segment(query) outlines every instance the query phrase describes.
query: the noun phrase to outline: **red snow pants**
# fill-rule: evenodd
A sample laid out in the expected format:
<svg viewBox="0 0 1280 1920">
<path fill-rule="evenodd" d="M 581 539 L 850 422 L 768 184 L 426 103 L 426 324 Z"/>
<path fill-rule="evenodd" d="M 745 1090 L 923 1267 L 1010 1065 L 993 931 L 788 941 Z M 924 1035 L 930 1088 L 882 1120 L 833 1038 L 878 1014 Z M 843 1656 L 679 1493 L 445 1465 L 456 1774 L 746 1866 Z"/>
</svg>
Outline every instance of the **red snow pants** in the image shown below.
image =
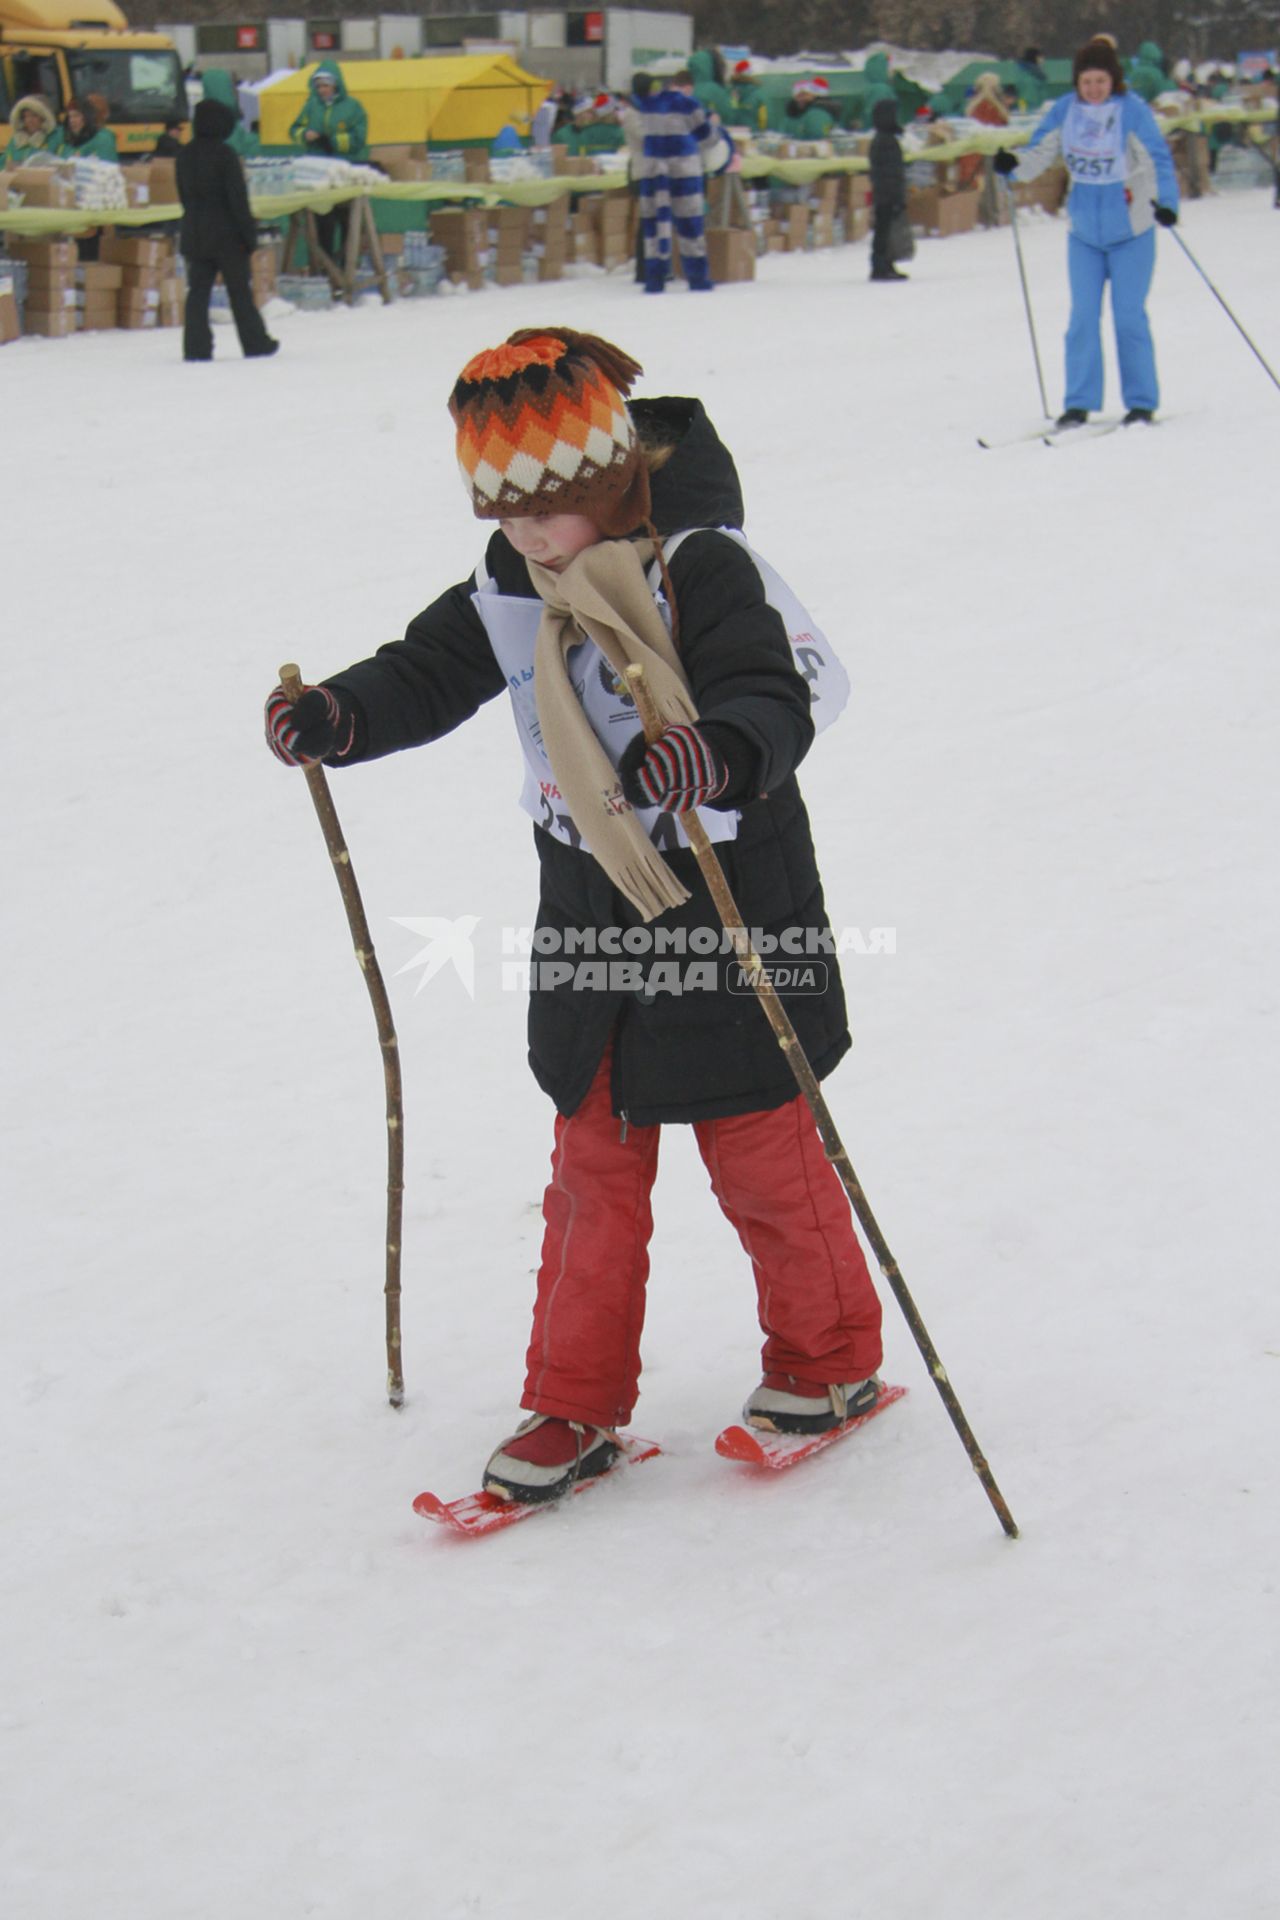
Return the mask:
<svg viewBox="0 0 1280 1920">
<path fill-rule="evenodd" d="M 586 1098 L 572 1117 L 557 1116 L 551 1180 L 544 1195 L 544 1236 L 522 1408 L 607 1428 L 627 1424 L 637 1396 L 652 1218 L 650 1195 L 657 1170 L 660 1126 L 624 1128 L 612 1111 L 608 1048 Z M 807 1102 L 800 1096 L 779 1109 L 693 1124 L 697 1143 L 719 1205 L 736 1230 L 755 1272 L 765 1371 L 817 1385 L 862 1380 L 881 1363 L 881 1307 L 856 1235 L 847 1195 L 825 1154 Z"/>
</svg>

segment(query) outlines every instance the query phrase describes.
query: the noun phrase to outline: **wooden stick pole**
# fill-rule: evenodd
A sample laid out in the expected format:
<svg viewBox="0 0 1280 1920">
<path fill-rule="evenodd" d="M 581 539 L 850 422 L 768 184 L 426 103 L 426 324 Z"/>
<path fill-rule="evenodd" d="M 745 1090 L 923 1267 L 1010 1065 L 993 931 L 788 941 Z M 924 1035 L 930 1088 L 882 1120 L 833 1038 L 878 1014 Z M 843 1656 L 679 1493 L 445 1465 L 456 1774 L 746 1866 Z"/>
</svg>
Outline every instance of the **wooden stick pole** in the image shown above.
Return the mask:
<svg viewBox="0 0 1280 1920">
<path fill-rule="evenodd" d="M 304 775 L 321 827 L 346 909 L 356 955 L 374 1008 L 384 1071 L 388 1157 L 385 1286 L 386 1357 L 388 1398 L 394 1407 L 404 1404 L 400 1322 L 404 1144 L 402 1084 L 398 1043 L 389 1002 L 348 851 L 322 766 L 318 763 L 304 763 Z M 298 666 L 290 662 L 279 669 L 280 686 L 291 701 L 299 699 L 304 689 Z"/>
<path fill-rule="evenodd" d="M 918 1310 L 874 1216 L 836 1128 L 811 1065 L 761 959 L 755 951 L 716 854 L 695 811 L 680 814 L 681 822 L 736 954 L 812 1112 L 826 1154 L 841 1179 L 856 1216 L 899 1305 L 949 1415 L 1005 1533 L 1017 1538 L 1018 1528 L 981 1451 Z M 655 706 L 641 666 L 629 666 L 625 674 L 648 740 L 657 740 L 665 725 Z"/>
</svg>

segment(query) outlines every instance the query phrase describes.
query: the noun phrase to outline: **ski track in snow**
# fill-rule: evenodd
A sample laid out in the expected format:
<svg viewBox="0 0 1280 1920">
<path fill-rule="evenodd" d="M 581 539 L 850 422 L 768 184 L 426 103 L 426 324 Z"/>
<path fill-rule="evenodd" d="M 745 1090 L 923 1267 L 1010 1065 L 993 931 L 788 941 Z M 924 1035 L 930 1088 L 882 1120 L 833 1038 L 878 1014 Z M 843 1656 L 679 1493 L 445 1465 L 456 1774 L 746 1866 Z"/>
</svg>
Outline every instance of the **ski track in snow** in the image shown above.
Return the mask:
<svg viewBox="0 0 1280 1920">
<path fill-rule="evenodd" d="M 174 332 L 21 342 L 0 354 L 6 428 L 8 952 L 3 1500 L 0 1902 L 8 1920 L 358 1920 L 396 1908 L 435 1920 L 731 1920 L 747 1909 L 863 1920 L 1136 1920 L 1275 1915 L 1276 1290 L 1261 1197 L 1272 1189 L 1277 661 L 1272 545 L 1280 399 L 1185 259 L 1163 237 L 1151 307 L 1170 423 L 1110 436 L 1066 459 L 973 445 L 1033 425 L 1039 407 L 1009 234 L 921 243 L 909 287 L 869 286 L 866 247 L 762 260 L 756 285 L 639 299 L 626 275 L 283 320 L 278 360 L 245 365 L 223 328 L 214 365 L 183 368 Z M 263 751 L 259 710 L 283 659 L 318 678 L 390 639 L 483 550 L 456 476 L 445 399 L 464 358 L 519 326 L 562 321 L 616 339 L 646 364 L 642 393 L 699 392 L 741 466 L 751 535 L 841 647 L 855 699 L 802 772 L 835 926 L 894 929 L 896 950 L 845 961 L 856 1050 L 826 1089 L 853 1161 L 1024 1536 L 1005 1542 L 886 1289 L 887 1375 L 913 1389 L 891 1418 L 776 1483 L 716 1461 L 711 1443 L 756 1377 L 751 1275 L 679 1130 L 664 1140 L 639 1426 L 664 1457 L 498 1540 L 454 1544 L 409 1510 L 420 1489 L 464 1493 L 516 1415 L 552 1115 L 525 1068 L 523 998 L 502 988 L 501 927 L 532 923 L 537 882 L 509 718 L 498 702 L 436 748 L 334 776 L 333 787 L 401 1030 L 407 1109 L 403 1412 L 382 1398 L 382 1073 L 337 893 L 305 789 Z M 1279 215 L 1258 190 L 1188 205 L 1183 234 L 1274 366 Z M 1060 394 L 1066 228 L 1039 217 L 1023 233 L 1050 396 Z M 419 995 L 407 917 L 478 915 L 475 1002 L 447 967 Z"/>
</svg>

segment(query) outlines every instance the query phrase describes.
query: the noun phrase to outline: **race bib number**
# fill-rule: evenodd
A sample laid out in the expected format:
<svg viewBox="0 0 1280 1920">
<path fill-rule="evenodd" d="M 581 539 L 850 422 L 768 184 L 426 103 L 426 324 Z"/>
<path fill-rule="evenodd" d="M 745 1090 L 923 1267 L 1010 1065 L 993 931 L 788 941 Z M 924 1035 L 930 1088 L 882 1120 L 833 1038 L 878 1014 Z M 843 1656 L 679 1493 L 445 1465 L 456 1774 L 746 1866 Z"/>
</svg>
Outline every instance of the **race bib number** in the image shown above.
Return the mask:
<svg viewBox="0 0 1280 1920">
<path fill-rule="evenodd" d="M 1095 185 L 1124 184 L 1127 172 L 1121 103 L 1112 99 L 1095 105 L 1075 100 L 1067 112 L 1063 128 L 1063 159 L 1073 181 Z"/>
</svg>

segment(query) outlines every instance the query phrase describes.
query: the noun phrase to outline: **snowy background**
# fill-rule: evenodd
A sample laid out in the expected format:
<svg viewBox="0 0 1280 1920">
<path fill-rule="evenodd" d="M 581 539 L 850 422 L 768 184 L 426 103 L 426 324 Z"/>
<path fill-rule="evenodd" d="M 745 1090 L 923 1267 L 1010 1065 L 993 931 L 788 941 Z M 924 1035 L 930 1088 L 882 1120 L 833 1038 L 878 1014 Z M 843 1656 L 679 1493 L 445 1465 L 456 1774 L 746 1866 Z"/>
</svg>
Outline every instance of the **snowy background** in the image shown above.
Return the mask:
<svg viewBox="0 0 1280 1920">
<path fill-rule="evenodd" d="M 8 1088 L 4 1124 L 2 1872 L 6 1920 L 599 1919 L 837 1913 L 847 1920 L 1068 1920 L 1277 1914 L 1276 1452 L 1280 1345 L 1274 1267 L 1277 642 L 1274 543 L 1280 397 L 1168 235 L 1151 300 L 1168 422 L 1065 448 L 977 449 L 1040 413 L 1009 233 L 922 243 L 909 287 L 870 287 L 865 247 L 763 260 L 757 284 L 644 300 L 624 275 L 279 321 L 280 358 L 245 364 L 226 330 L 212 366 L 183 367 L 177 333 L 102 334 L 4 349 Z M 445 398 L 463 359 L 521 325 L 563 322 L 614 337 L 646 364 L 642 393 L 698 392 L 742 468 L 750 532 L 844 651 L 856 698 L 802 773 L 836 926 L 894 929 L 896 951 L 846 962 L 856 1051 L 826 1088 L 853 1161 L 1024 1535 L 1005 1541 L 887 1292 L 887 1374 L 912 1392 L 860 1439 L 766 1484 L 711 1451 L 758 1375 L 752 1281 L 686 1134 L 665 1137 L 639 1433 L 661 1440 L 665 1457 L 494 1540 L 457 1542 L 413 1516 L 416 1492 L 464 1493 L 516 1418 L 552 1115 L 525 1068 L 523 997 L 502 987 L 501 928 L 530 924 L 537 882 L 509 717 L 498 702 L 439 748 L 335 776 L 333 786 L 397 1009 L 407 1092 L 404 1411 L 386 1406 L 382 1350 L 383 1093 L 373 1024 L 306 789 L 264 751 L 259 709 L 283 659 L 319 678 L 392 637 L 482 550 L 454 470 Z M 1278 368 L 1280 216 L 1257 190 L 1188 206 L 1182 232 Z M 1037 216 L 1024 233 L 1052 404 L 1060 403 L 1066 230 Z M 410 917 L 477 915 L 475 1001 L 448 968 L 416 994 Z"/>
</svg>

